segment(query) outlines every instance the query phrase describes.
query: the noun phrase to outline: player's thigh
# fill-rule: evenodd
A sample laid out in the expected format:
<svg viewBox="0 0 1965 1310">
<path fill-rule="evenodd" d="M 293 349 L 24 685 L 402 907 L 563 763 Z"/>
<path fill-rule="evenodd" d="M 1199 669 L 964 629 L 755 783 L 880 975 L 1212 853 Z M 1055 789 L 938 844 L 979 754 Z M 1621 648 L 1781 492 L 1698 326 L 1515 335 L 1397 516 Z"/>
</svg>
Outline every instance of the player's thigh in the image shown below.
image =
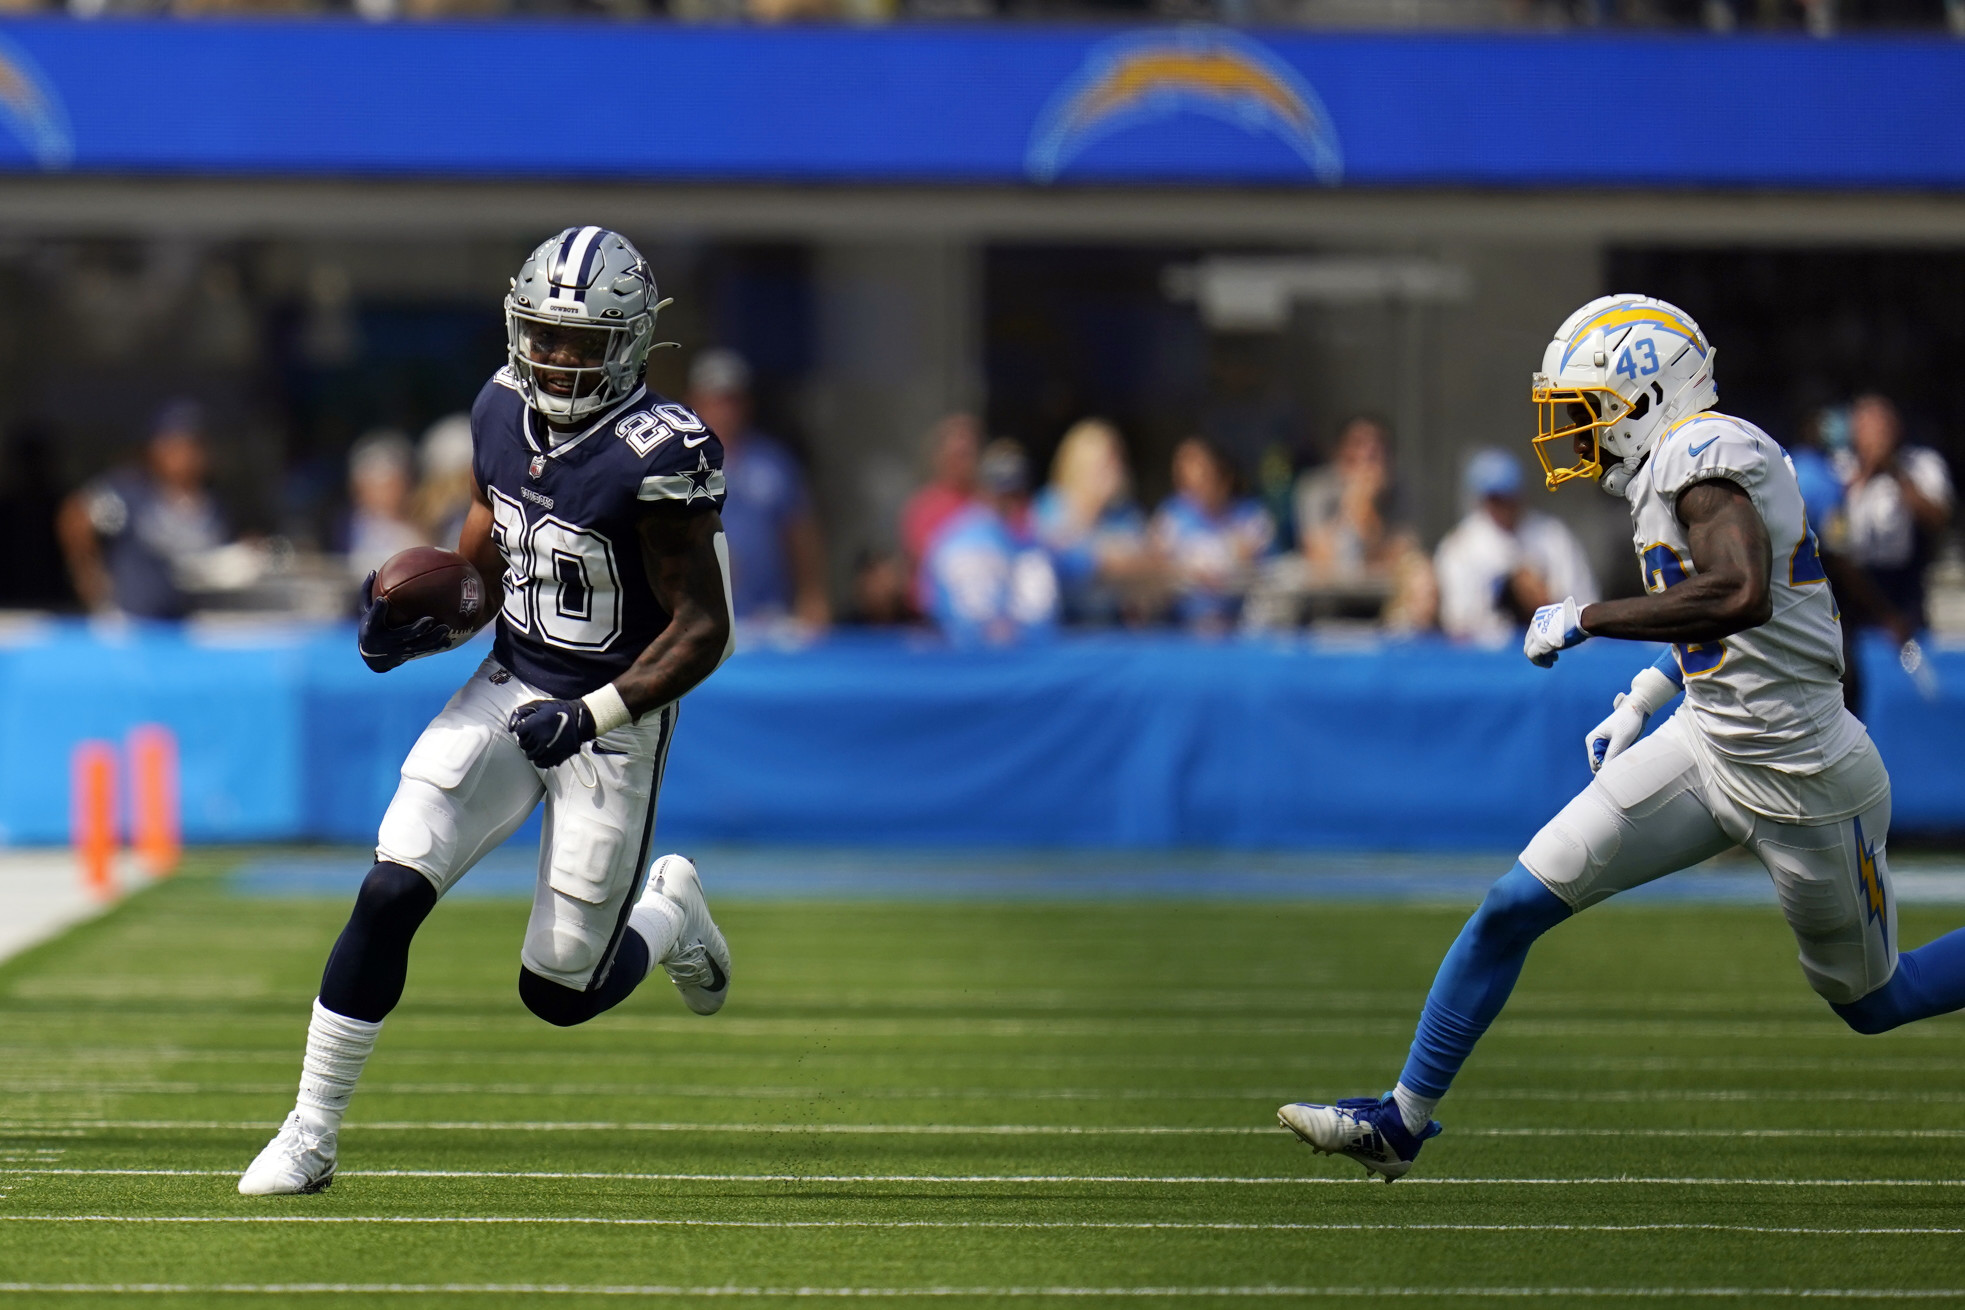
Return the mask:
<svg viewBox="0 0 1965 1310">
<path fill-rule="evenodd" d="M 530 813 L 543 794 L 540 779 L 505 726 L 513 697 L 506 684 L 491 681 L 498 668 L 488 660 L 423 732 L 402 765 L 399 787 L 379 827 L 376 858 L 420 870 L 442 894 L 486 853 L 503 842 Z"/>
<path fill-rule="evenodd" d="M 1737 843 L 1723 831 L 1708 806 L 1696 764 L 1675 723 L 1668 724 L 1605 765 L 1592 782 L 1534 837 L 1519 857 L 1523 865 L 1568 904 L 1579 911 L 1616 894 L 1700 862 Z"/>
<path fill-rule="evenodd" d="M 1801 967 L 1812 989 L 1833 1004 L 1850 1004 L 1887 983 L 1895 969 L 1897 956 L 1896 905 L 1890 886 L 1886 852 L 1891 800 L 1885 798 L 1858 816 L 1830 824 L 1804 826 L 1759 819 L 1747 844 L 1771 874 L 1785 916 L 1796 938 Z"/>
<path fill-rule="evenodd" d="M 660 783 L 677 708 L 671 706 L 645 716 L 644 721 L 608 734 L 592 747 L 547 774 L 547 811 L 539 877 L 521 958 L 526 969 L 566 986 L 584 990 L 604 981 L 647 873 Z"/>
</svg>

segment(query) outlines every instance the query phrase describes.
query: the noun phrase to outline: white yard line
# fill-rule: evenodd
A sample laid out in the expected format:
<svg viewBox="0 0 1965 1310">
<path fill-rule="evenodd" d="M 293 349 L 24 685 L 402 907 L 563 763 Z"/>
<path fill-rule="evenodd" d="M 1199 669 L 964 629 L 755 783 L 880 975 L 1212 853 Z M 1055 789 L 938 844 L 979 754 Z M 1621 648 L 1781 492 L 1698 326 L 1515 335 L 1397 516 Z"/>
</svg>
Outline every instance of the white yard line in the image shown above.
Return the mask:
<svg viewBox="0 0 1965 1310">
<path fill-rule="evenodd" d="M 1026 1185 L 1176 1185 L 1287 1186 L 1355 1185 L 1366 1180 L 1360 1175 L 1238 1175 L 916 1174 L 666 1173 L 642 1172 L 443 1170 L 341 1170 L 340 1178 L 382 1178 L 588 1180 L 703 1183 Z M 1728 1186 L 1798 1188 L 1965 1188 L 1965 1179 L 1873 1178 L 1828 1178 L 1794 1179 L 1722 1177 L 1659 1177 L 1622 1175 L 1569 1178 L 1493 1177 L 1419 1177 L 1402 1180 L 1409 1186 Z M 30 1174 L 153 1177 L 235 1177 L 237 1170 L 55 1169 L 0 1169 L 0 1174 Z"/>
<path fill-rule="evenodd" d="M 1832 1227 L 1743 1225 L 1712 1223 L 1551 1224 L 1397 1223 L 1382 1224 L 1291 1222 L 1156 1221 L 848 1220 L 721 1220 L 681 1218 L 561 1216 L 337 1216 L 287 1214 L 208 1216 L 0 1215 L 0 1223 L 80 1223 L 190 1225 L 259 1224 L 557 1226 L 596 1226 L 755 1229 L 1121 1230 L 1366 1232 L 1570 1232 L 1574 1233 L 1721 1232 L 1763 1235 L 1913 1236 L 1965 1234 L 1965 1227 Z"/>
<path fill-rule="evenodd" d="M 1199 1297 L 1286 1298 L 1341 1297 L 1404 1299 L 1427 1297 L 1463 1299 L 1761 1299 L 1954 1300 L 1965 1296 L 1965 1289 L 1888 1288 L 1614 1287 L 1233 1286 L 1029 1287 L 885 1287 L 618 1285 L 503 1283 L 14 1283 L 0 1283 L 0 1292 L 39 1293 L 196 1295 L 201 1294 L 365 1294 L 369 1295 L 510 1294 L 541 1296 L 580 1296 L 788 1298 L 1190 1298 Z"/>
<path fill-rule="evenodd" d="M 1287 1131 L 1273 1124 L 1242 1126 L 1191 1126 L 864 1124 L 756 1124 L 510 1121 L 357 1122 L 347 1125 L 351 1131 L 474 1131 L 545 1132 L 573 1131 L 719 1134 L 901 1136 L 1275 1136 Z M 1534 1127 L 1455 1127 L 1454 1137 L 1556 1137 L 1674 1139 L 1848 1139 L 1855 1140 L 1914 1139 L 1951 1140 L 1965 1138 L 1965 1128 L 1848 1127 L 1773 1129 L 1538 1126 Z M 275 1125 L 269 1120 L 0 1120 L 0 1136 L 79 1136 L 91 1131 L 262 1131 Z"/>
</svg>

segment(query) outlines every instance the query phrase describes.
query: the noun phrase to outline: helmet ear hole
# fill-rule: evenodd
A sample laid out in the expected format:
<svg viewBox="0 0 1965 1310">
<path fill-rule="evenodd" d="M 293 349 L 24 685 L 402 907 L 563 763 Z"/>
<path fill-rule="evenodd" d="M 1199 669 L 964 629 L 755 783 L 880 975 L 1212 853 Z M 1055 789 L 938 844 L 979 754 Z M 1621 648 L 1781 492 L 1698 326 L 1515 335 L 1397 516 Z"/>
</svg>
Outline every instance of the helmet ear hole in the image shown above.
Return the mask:
<svg viewBox="0 0 1965 1310">
<path fill-rule="evenodd" d="M 1650 408 L 1651 400 L 1649 394 L 1640 394 L 1639 398 L 1624 417 L 1624 421 L 1635 421 L 1643 418 Z"/>
</svg>

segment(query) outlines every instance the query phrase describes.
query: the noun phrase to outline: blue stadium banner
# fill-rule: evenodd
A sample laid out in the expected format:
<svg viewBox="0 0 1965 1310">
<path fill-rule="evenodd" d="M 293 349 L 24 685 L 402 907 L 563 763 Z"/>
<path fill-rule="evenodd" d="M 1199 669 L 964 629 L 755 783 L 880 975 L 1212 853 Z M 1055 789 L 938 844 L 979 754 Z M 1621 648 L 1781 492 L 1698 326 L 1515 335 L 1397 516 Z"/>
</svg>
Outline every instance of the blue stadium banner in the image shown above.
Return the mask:
<svg viewBox="0 0 1965 1310">
<path fill-rule="evenodd" d="M 365 25 L 357 22 L 77 21 L 49 18 L 0 22 L 0 171 L 869 183 L 1338 186 L 1961 188 L 1965 175 L 1965 41 L 1604 35 L 1391 36 L 1232 31 L 1208 26 L 1102 29 L 1002 25 L 768 29 L 520 23 Z"/>
</svg>

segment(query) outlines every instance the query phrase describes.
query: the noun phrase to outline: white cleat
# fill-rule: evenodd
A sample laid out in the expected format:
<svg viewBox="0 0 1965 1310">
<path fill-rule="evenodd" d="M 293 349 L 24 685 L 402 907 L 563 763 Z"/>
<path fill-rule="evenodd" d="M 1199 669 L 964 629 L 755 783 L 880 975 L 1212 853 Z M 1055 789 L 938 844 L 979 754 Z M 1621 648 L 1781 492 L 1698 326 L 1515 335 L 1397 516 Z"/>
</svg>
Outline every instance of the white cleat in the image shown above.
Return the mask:
<svg viewBox="0 0 1965 1310">
<path fill-rule="evenodd" d="M 725 938 L 711 917 L 698 872 L 691 861 L 677 853 L 660 857 L 651 869 L 646 896 L 662 895 L 682 911 L 682 926 L 674 946 L 660 962 L 689 1009 L 700 1015 L 712 1015 L 722 1008 L 728 993 L 732 959 Z"/>
<path fill-rule="evenodd" d="M 1278 1121 L 1319 1154 L 1336 1154 L 1352 1159 L 1390 1183 L 1407 1174 L 1424 1142 L 1439 1134 L 1441 1125 L 1431 1120 L 1419 1134 L 1412 1134 L 1406 1127 L 1390 1094 L 1380 1098 L 1348 1098 L 1332 1104 L 1294 1103 L 1279 1108 Z"/>
<path fill-rule="evenodd" d="M 290 1114 L 275 1136 L 253 1161 L 239 1181 L 238 1189 L 241 1194 L 251 1196 L 309 1194 L 321 1192 L 332 1184 L 336 1168 L 336 1133 L 317 1134 L 304 1127 L 298 1109 Z"/>
</svg>

